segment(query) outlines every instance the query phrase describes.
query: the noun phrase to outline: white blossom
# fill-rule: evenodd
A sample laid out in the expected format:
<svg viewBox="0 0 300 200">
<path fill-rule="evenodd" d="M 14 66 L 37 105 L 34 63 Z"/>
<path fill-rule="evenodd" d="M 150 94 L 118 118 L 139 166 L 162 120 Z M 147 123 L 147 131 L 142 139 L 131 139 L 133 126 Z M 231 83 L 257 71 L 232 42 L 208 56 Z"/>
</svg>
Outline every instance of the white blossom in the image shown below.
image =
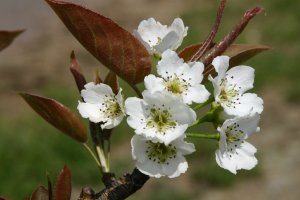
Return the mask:
<svg viewBox="0 0 300 200">
<path fill-rule="evenodd" d="M 260 131 L 259 130 L 258 124 L 260 117 L 258 113 L 253 114 L 245 116 L 226 120 L 221 127 L 217 127 L 220 134 L 219 148 L 216 152 L 216 161 L 220 167 L 224 168 L 235 174 L 236 174 L 236 170 L 245 169 L 249 170 L 256 166 L 257 160 L 254 155 L 256 152 L 256 148 L 249 143 L 245 141 L 252 133 Z"/>
<path fill-rule="evenodd" d="M 138 29 L 134 31 L 134 35 L 141 41 L 148 51 L 152 54 L 159 54 L 159 55 L 168 49 L 176 50 L 181 44 L 183 40 L 183 39 L 187 34 L 187 32 L 188 28 L 184 26 L 182 19 L 178 18 L 174 19 L 173 23 L 168 27 L 165 25 L 163 25 L 159 22 L 152 18 L 147 19 L 149 20 L 144 20 L 139 24 Z"/>
<path fill-rule="evenodd" d="M 117 95 L 114 94 L 110 86 L 101 83 L 97 84 L 91 82 L 84 85 L 85 89 L 81 90 L 81 95 L 84 101 L 85 102 L 79 102 L 78 109 L 80 113 L 83 118 L 88 118 L 92 122 L 97 123 L 101 122 L 101 129 L 110 129 L 119 125 L 123 118 L 125 114 L 124 108 L 123 97 L 121 93 L 122 90 L 121 87 Z"/>
<path fill-rule="evenodd" d="M 214 59 L 212 63 L 215 69 L 218 74 L 214 79 L 209 75 L 209 80 L 213 83 L 214 89 L 214 94 L 216 103 L 220 104 L 224 109 L 225 114 L 231 116 L 241 116 L 249 114 L 251 110 L 260 114 L 263 110 L 263 100 L 254 93 L 244 93 L 249 89 L 253 88 L 254 76 L 254 69 L 248 66 L 237 66 L 232 68 L 227 71 L 229 64 L 229 56 L 219 56 Z"/>
<path fill-rule="evenodd" d="M 192 102 L 201 103 L 205 102 L 208 98 L 210 94 L 206 89 L 204 85 L 201 84 L 203 77 L 204 64 L 200 62 L 196 62 L 184 63 L 184 60 L 178 57 L 177 53 L 171 50 L 166 50 L 162 55 L 162 57 L 157 66 L 157 72 L 161 77 L 157 77 L 151 74 L 145 77 L 144 81 L 146 89 L 153 93 L 159 91 L 164 91 L 180 97 L 185 104 L 191 104 Z"/>
<path fill-rule="evenodd" d="M 195 151 L 195 146 L 191 143 L 184 142 L 183 137 L 177 139 L 173 141 L 168 145 L 154 141 L 150 140 L 146 137 L 141 135 L 134 135 L 131 141 L 132 151 L 132 156 L 135 161 L 136 159 L 136 167 L 143 173 L 152 177 L 158 178 L 162 176 L 167 176 L 170 178 L 174 178 L 179 176 L 180 174 L 185 173 L 188 167 L 188 164 L 184 156 L 185 155 L 190 154 Z"/>
<path fill-rule="evenodd" d="M 129 97 L 125 102 L 126 113 L 130 116 L 127 119 L 127 123 L 134 129 L 136 134 L 140 134 L 166 144 L 167 145 L 174 140 L 182 136 L 190 123 L 196 120 L 196 113 L 178 98 L 174 97 L 168 93 L 156 92 L 152 94 L 147 90 L 143 92 L 143 100 L 135 97 Z"/>
</svg>

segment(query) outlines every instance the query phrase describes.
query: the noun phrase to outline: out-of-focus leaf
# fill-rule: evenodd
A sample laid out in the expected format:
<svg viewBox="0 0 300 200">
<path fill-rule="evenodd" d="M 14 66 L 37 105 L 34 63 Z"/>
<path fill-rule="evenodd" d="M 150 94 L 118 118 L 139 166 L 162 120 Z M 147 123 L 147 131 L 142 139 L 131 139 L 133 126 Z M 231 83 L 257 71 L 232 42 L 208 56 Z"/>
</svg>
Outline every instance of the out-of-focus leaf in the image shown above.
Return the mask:
<svg viewBox="0 0 300 200">
<path fill-rule="evenodd" d="M 224 53 L 224 55 L 226 55 L 230 57 L 230 67 L 233 67 L 243 63 L 256 55 L 262 52 L 270 49 L 270 47 L 263 45 L 257 45 L 239 44 L 232 44 Z M 206 77 L 210 74 L 214 75 L 215 74 L 214 67 L 211 65 L 210 65 L 206 67 L 204 71 L 204 76 Z"/>
<path fill-rule="evenodd" d="M 115 94 L 119 93 L 118 92 L 119 88 L 117 77 L 115 73 L 111 71 L 110 71 L 106 77 L 104 81 L 104 83 L 110 86 Z"/>
<path fill-rule="evenodd" d="M 87 138 L 87 134 L 85 126 L 82 122 L 70 109 L 66 107 L 62 104 L 55 100 L 39 96 L 26 93 L 19 93 L 27 103 L 43 118 L 52 125 L 74 139 L 80 142 L 86 142 Z"/>
<path fill-rule="evenodd" d="M 94 80 L 95 84 L 98 84 L 103 83 L 103 82 L 99 74 L 99 70 L 97 67 L 94 74 Z"/>
<path fill-rule="evenodd" d="M 2 50 L 11 44 L 14 39 L 25 30 L 16 30 L 14 31 L 0 31 L 0 51 Z"/>
<path fill-rule="evenodd" d="M 32 194 L 30 198 L 30 200 L 49 200 L 49 197 L 48 192 L 46 188 L 42 186 L 39 186 Z"/>
<path fill-rule="evenodd" d="M 185 62 L 191 61 L 190 60 L 197 52 L 202 45 L 203 44 L 194 44 L 192 45 L 191 45 L 181 50 L 178 54 L 180 58 L 184 59 Z M 212 43 L 209 48 L 210 49 L 216 44 L 214 43 Z"/>
<path fill-rule="evenodd" d="M 151 61 L 149 53 L 143 45 L 130 33 L 110 19 L 85 8 L 78 5 L 67 2 L 54 0 L 45 0 L 52 8 L 60 18 L 69 30 L 82 45 L 101 62 L 120 77 L 132 85 L 142 82 L 145 76 L 149 74 L 151 70 Z"/>
<path fill-rule="evenodd" d="M 10 200 L 8 198 L 2 197 L 0 195 L 0 200 Z M 26 200 L 25 198 L 24 200 Z M 28 200 L 29 200 L 29 199 L 28 198 Z"/>
<path fill-rule="evenodd" d="M 51 180 L 47 171 L 47 178 L 48 190 L 49 200 L 52 200 L 52 193 L 53 193 L 52 189 L 52 185 Z"/>
<path fill-rule="evenodd" d="M 71 196 L 71 189 L 72 191 L 71 184 L 71 173 L 68 167 L 65 165 L 64 167 L 57 178 L 55 186 L 54 196 L 54 200 L 70 200 Z"/>
<path fill-rule="evenodd" d="M 80 66 L 78 62 L 77 61 L 74 51 L 71 52 L 70 61 L 70 70 L 75 80 L 77 87 L 79 91 L 80 92 L 83 88 L 84 90 L 84 85 L 86 84 L 86 80 L 82 73 L 81 72 Z"/>
</svg>

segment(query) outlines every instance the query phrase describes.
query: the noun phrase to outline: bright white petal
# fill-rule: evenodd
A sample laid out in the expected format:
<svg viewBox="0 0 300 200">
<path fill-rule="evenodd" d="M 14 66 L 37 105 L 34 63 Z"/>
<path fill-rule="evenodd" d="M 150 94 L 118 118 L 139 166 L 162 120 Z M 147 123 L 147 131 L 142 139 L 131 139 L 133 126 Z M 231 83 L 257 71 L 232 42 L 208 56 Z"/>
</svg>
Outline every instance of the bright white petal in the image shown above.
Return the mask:
<svg viewBox="0 0 300 200">
<path fill-rule="evenodd" d="M 231 162 L 234 160 L 230 159 L 230 158 L 226 153 L 222 153 L 220 150 L 216 150 L 215 154 L 216 158 L 216 161 L 219 166 L 223 168 L 228 170 L 233 173 L 236 174 L 237 167 L 235 162 Z"/>
<path fill-rule="evenodd" d="M 156 134 L 155 137 L 157 137 L 159 140 L 167 145 L 169 144 L 173 141 L 184 135 L 184 133 L 188 127 L 188 125 L 178 125 L 173 129 L 171 129 L 167 130 L 165 134 Z"/>
<path fill-rule="evenodd" d="M 226 114 L 236 116 L 243 116 L 247 115 L 251 113 L 256 113 L 261 114 L 261 113 L 263 110 L 263 100 L 255 94 L 253 93 L 247 93 L 240 96 L 239 101 L 240 103 L 230 107 L 224 106 L 224 112 L 225 110 Z"/>
<path fill-rule="evenodd" d="M 170 164 L 164 164 L 162 165 L 162 169 L 163 173 L 169 177 L 170 178 L 174 178 L 179 176 L 180 174 L 185 173 L 188 168 L 188 164 L 184 157 L 180 155 L 177 155 L 176 158 L 172 159 L 171 159 L 167 162 Z"/>
<path fill-rule="evenodd" d="M 162 166 L 161 165 L 156 163 L 157 162 L 153 162 L 150 160 L 146 160 L 145 162 L 141 163 L 142 162 L 137 162 L 136 165 L 137 168 L 143 173 L 151 177 L 159 178 L 165 174 L 162 174 L 162 168 L 161 170 Z"/>
<path fill-rule="evenodd" d="M 145 118 L 145 112 L 146 106 L 147 106 L 145 101 L 141 99 L 134 97 L 128 97 L 125 102 L 125 106 L 126 114 L 127 114 L 135 118 Z"/>
<path fill-rule="evenodd" d="M 175 31 L 178 36 L 178 39 L 175 44 L 174 42 L 173 48 L 174 50 L 178 48 L 181 44 L 183 40 L 183 39 L 187 34 L 188 27 L 185 27 L 183 22 L 181 18 L 175 18 L 173 22 L 169 28 L 167 28 L 171 31 Z"/>
<path fill-rule="evenodd" d="M 80 113 L 83 118 L 87 118 L 91 121 L 95 123 L 102 121 L 101 113 L 99 107 L 96 106 L 98 105 L 87 103 L 85 103 L 79 102 L 77 109 L 78 109 Z"/>
<path fill-rule="evenodd" d="M 207 101 L 210 95 L 210 94 L 207 90 L 204 85 L 198 84 L 200 85 L 197 85 L 190 87 L 186 95 L 183 96 L 183 102 L 187 104 L 191 104 L 193 102 L 199 103 L 203 103 Z"/>
<path fill-rule="evenodd" d="M 139 162 L 143 163 L 144 162 L 147 160 L 148 160 L 146 152 L 146 147 L 147 147 L 145 142 L 145 138 L 141 136 L 137 135 L 136 135 L 131 138 L 132 155 L 133 159 L 138 161 Z"/>
<path fill-rule="evenodd" d="M 165 88 L 164 83 L 162 78 L 156 77 L 153 75 L 151 74 L 147 76 L 144 79 L 144 83 L 147 90 L 148 90 L 152 93 L 159 91 L 163 91 Z"/>
<path fill-rule="evenodd" d="M 250 67 L 246 66 L 237 66 L 232 68 L 226 72 L 226 76 L 227 78 L 228 84 L 237 85 L 238 88 L 239 86 L 239 91 L 242 93 L 252 88 L 253 88 L 254 78 L 254 69 Z"/>
<path fill-rule="evenodd" d="M 223 77 L 225 74 L 229 66 L 229 57 L 227 56 L 219 56 L 213 59 L 215 60 L 212 61 L 212 65 L 213 65 L 215 69 L 218 74 L 219 77 Z"/>
<path fill-rule="evenodd" d="M 183 59 L 179 58 L 176 52 L 171 50 L 166 50 L 162 55 L 162 57 L 157 66 L 157 73 L 164 78 L 168 78 L 167 77 L 176 73 L 179 67 L 181 67 L 184 63 Z"/>
<path fill-rule="evenodd" d="M 157 52 L 162 53 L 167 50 L 170 49 L 175 50 L 179 45 L 178 46 L 178 41 L 180 40 L 179 36 L 173 31 L 170 32 L 164 37 L 160 43 L 154 46 L 154 48 Z"/>
<path fill-rule="evenodd" d="M 194 110 L 193 110 L 185 104 L 184 104 L 179 101 L 175 102 L 174 103 L 172 109 L 170 112 L 173 117 L 178 123 L 183 124 L 189 124 L 195 121 L 196 119 L 196 114 Z"/>
<path fill-rule="evenodd" d="M 187 82 L 193 85 L 196 84 L 200 84 L 202 81 L 203 77 L 203 73 L 204 67 L 203 63 L 199 62 L 193 62 L 191 63 L 185 64 L 184 69 L 182 73 L 184 75 L 180 76 L 187 81 L 189 81 Z"/>
<path fill-rule="evenodd" d="M 178 139 L 173 141 L 172 144 L 177 147 L 178 151 L 180 151 L 181 155 L 187 155 L 192 153 L 196 151 L 195 147 L 193 143 L 189 143 L 185 142 L 183 136 L 182 138 L 178 138 Z"/>
</svg>

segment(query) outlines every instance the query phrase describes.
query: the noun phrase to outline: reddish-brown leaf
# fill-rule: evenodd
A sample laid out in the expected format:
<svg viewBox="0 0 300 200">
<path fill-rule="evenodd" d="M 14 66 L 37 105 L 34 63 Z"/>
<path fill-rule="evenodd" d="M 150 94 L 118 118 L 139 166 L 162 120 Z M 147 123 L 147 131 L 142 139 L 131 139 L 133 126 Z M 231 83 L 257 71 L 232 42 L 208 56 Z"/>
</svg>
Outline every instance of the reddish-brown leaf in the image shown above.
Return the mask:
<svg viewBox="0 0 300 200">
<path fill-rule="evenodd" d="M 14 31 L 0 31 L 0 51 L 2 50 L 11 44 L 14 39 L 25 30 L 16 30 Z"/>
<path fill-rule="evenodd" d="M 39 96 L 26 93 L 19 93 L 27 103 L 43 118 L 52 125 L 74 139 L 80 142 L 86 142 L 87 138 L 87 134 L 86 129 L 84 125 L 81 121 L 70 109 L 66 107 L 62 104 L 55 100 Z"/>
<path fill-rule="evenodd" d="M 74 51 L 71 52 L 70 61 L 70 70 L 75 80 L 77 87 L 79 91 L 80 92 L 83 88 L 84 90 L 84 85 L 86 84 L 86 80 L 82 73 L 81 72 L 80 66 L 76 59 Z"/>
<path fill-rule="evenodd" d="M 143 81 L 144 77 L 150 73 L 151 69 L 151 62 L 150 55 L 142 44 L 130 33 L 110 19 L 85 8 L 78 5 L 67 2 L 54 0 L 46 0 L 47 2 L 60 18 L 69 30 L 82 45 L 101 62 L 120 77 L 129 83 L 133 85 Z"/>
<path fill-rule="evenodd" d="M 111 71 L 110 71 L 106 77 L 104 81 L 104 83 L 110 86 L 115 94 L 119 93 L 118 92 L 119 88 L 117 77 L 115 73 Z"/>
<path fill-rule="evenodd" d="M 193 56 L 195 55 L 202 45 L 203 44 L 194 44 L 192 45 L 191 45 L 181 50 L 178 54 L 180 58 L 184 59 L 185 63 L 186 62 L 190 61 Z M 209 47 L 208 50 L 212 48 L 215 44 L 216 43 L 212 43 Z"/>
<path fill-rule="evenodd" d="M 9 199 L 4 197 L 0 197 L 0 200 L 9 200 Z"/>
<path fill-rule="evenodd" d="M 65 165 L 64 167 L 57 178 L 55 186 L 54 196 L 54 200 L 70 200 L 71 196 L 71 189 L 72 191 L 71 184 L 71 173 L 68 167 Z"/>
<path fill-rule="evenodd" d="M 31 195 L 30 200 L 49 200 L 48 190 L 44 187 L 43 186 L 39 186 Z"/>
<path fill-rule="evenodd" d="M 224 55 L 226 55 L 230 57 L 230 67 L 236 66 L 248 60 L 258 54 L 262 52 L 270 49 L 270 47 L 263 45 L 257 45 L 239 44 L 232 44 L 224 53 Z M 212 65 L 210 65 L 206 67 L 204 73 L 205 77 L 206 77 L 210 74 L 214 75 L 213 74 L 215 73 L 214 69 Z"/>
</svg>

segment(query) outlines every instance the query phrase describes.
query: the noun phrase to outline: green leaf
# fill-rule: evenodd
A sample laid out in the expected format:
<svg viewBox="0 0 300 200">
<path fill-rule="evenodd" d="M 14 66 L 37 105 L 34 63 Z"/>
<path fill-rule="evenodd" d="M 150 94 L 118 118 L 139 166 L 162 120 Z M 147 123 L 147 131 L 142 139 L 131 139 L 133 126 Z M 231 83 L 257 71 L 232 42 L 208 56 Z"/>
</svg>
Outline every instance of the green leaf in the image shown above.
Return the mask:
<svg viewBox="0 0 300 200">
<path fill-rule="evenodd" d="M 39 186 L 32 194 L 30 198 L 30 200 L 49 200 L 49 197 L 48 192 L 46 188 L 42 186 Z"/>
<path fill-rule="evenodd" d="M 31 107 L 35 111 L 43 118 L 52 125 L 64 133 L 76 140 L 80 142 L 86 142 L 87 138 L 87 134 L 85 126 L 82 122 L 70 109 L 66 107 L 62 104 L 55 100 L 39 96 L 26 93 L 19 93 L 23 98 Z"/>
<path fill-rule="evenodd" d="M 253 57 L 258 54 L 262 52 L 270 49 L 270 47 L 263 45 L 259 45 L 239 44 L 232 44 L 224 53 L 224 55 L 226 55 L 230 57 L 230 67 L 233 67 L 239 65 Z M 214 75 L 215 74 L 214 67 L 211 65 L 210 65 L 206 67 L 204 71 L 204 76 L 206 77 L 210 74 Z"/>
<path fill-rule="evenodd" d="M 145 47 L 130 33 L 121 27 L 116 23 L 110 19 L 83 7 L 78 5 L 67 2 L 54 0 L 45 0 L 53 9 L 69 30 L 84 47 L 103 64 L 120 77 L 132 85 L 142 82 L 145 76 L 149 74 L 151 70 L 151 59 L 149 54 Z"/>
<path fill-rule="evenodd" d="M 24 31 L 24 30 L 7 31 L 2 31 L 4 30 L 0 31 L 0 51 L 4 49 L 11 44 L 14 39 Z"/>
<path fill-rule="evenodd" d="M 70 200 L 71 196 L 71 190 L 72 192 L 71 183 L 71 173 L 68 167 L 65 165 L 64 167 L 57 178 L 55 186 L 54 196 L 54 200 Z"/>
</svg>

